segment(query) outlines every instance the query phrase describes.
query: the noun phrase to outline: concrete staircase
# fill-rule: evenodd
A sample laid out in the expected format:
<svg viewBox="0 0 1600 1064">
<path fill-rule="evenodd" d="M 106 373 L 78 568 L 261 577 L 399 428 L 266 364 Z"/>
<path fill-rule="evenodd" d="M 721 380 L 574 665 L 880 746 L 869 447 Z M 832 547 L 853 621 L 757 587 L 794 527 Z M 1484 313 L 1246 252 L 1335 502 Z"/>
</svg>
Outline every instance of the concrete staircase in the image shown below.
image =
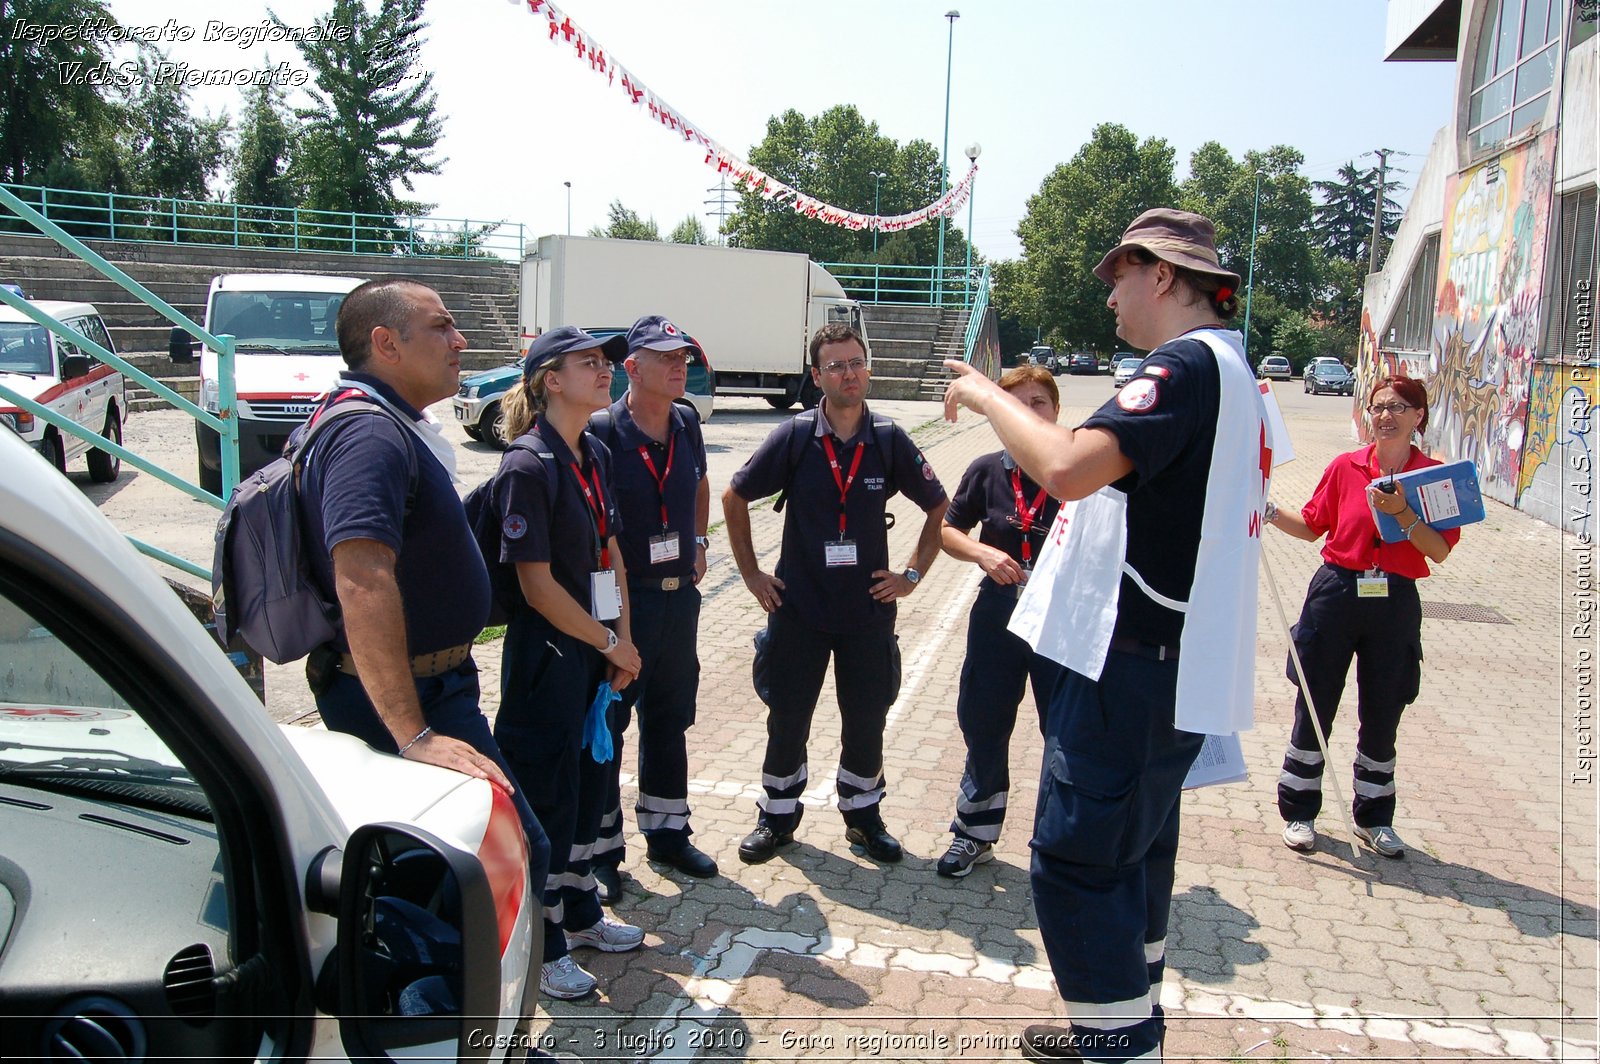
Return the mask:
<svg viewBox="0 0 1600 1064">
<path fill-rule="evenodd" d="M 940 365 L 945 358 L 962 358 L 969 313 L 966 308 L 946 308 L 893 304 L 863 304 L 862 309 L 867 332 L 873 348 L 873 370 L 872 395 L 888 399 L 939 399 L 950 374 Z"/>
<path fill-rule="evenodd" d="M 415 278 L 437 289 L 469 344 L 462 361 L 463 372 L 496 367 L 516 358 L 520 348 L 517 324 L 519 264 L 501 259 L 447 259 L 298 252 L 188 244 L 172 245 L 94 240 L 85 243 L 186 315 L 201 324 L 211 277 L 224 272 L 295 272 L 367 277 L 402 275 Z M 171 326 L 164 318 L 48 238 L 0 234 L 0 282 L 19 283 L 29 298 L 92 302 L 104 318 L 118 351 L 136 365 L 193 399 L 198 387 L 196 363 L 172 363 L 167 354 Z M 142 387 L 130 392 L 130 409 L 139 410 L 163 405 Z"/>
</svg>

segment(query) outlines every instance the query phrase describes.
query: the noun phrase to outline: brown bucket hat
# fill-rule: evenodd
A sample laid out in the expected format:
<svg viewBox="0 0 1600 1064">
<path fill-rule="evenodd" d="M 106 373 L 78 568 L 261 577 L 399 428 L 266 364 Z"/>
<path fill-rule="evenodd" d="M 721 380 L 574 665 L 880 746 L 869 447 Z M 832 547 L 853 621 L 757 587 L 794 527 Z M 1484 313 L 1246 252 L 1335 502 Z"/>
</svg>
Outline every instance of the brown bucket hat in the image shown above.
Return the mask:
<svg viewBox="0 0 1600 1064">
<path fill-rule="evenodd" d="M 1178 266 L 1223 279 L 1227 286 L 1237 290 L 1241 283 L 1240 275 L 1221 268 L 1215 246 L 1215 227 L 1209 219 L 1199 214 L 1168 208 L 1155 208 L 1144 212 L 1127 228 L 1120 243 L 1104 256 L 1092 273 L 1106 284 L 1112 284 L 1114 266 L 1121 254 L 1132 247 L 1141 247 L 1158 258 Z"/>
</svg>

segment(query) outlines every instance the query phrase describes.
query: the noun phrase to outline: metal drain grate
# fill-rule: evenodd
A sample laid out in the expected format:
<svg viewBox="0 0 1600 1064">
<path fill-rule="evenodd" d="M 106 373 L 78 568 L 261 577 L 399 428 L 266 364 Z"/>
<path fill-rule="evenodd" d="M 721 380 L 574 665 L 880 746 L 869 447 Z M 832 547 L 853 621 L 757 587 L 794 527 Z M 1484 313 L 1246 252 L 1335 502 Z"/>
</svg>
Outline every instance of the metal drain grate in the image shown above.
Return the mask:
<svg viewBox="0 0 1600 1064">
<path fill-rule="evenodd" d="M 1422 617 L 1442 620 L 1500 624 L 1512 624 L 1509 620 L 1493 608 L 1470 604 L 1430 601 L 1424 600 L 1422 604 Z"/>
</svg>

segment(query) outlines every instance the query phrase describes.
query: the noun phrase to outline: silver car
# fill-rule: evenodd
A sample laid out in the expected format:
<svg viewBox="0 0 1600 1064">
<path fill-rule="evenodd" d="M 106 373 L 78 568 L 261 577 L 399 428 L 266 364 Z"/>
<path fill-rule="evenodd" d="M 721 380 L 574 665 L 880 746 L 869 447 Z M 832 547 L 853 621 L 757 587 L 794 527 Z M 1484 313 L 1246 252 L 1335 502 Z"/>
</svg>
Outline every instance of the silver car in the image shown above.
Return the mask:
<svg viewBox="0 0 1600 1064">
<path fill-rule="evenodd" d="M 1112 379 L 1114 387 L 1119 388 L 1129 382 L 1144 360 L 1141 356 L 1124 356 L 1115 363 Z"/>
</svg>

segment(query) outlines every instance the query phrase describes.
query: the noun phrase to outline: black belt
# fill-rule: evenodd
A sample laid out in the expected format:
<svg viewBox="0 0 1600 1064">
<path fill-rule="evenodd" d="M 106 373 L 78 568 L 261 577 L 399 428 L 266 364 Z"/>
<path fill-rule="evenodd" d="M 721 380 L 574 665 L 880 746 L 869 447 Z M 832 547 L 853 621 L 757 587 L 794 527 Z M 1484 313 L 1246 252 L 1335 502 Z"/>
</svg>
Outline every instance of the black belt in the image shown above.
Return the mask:
<svg viewBox="0 0 1600 1064">
<path fill-rule="evenodd" d="M 693 582 L 692 577 L 675 576 L 658 578 L 630 577 L 628 581 L 630 589 L 669 591 L 674 591 L 687 586 L 692 586 Z"/>
<path fill-rule="evenodd" d="M 1177 660 L 1179 653 L 1178 645 L 1157 644 L 1115 635 L 1111 638 L 1109 646 L 1111 650 L 1159 661 Z"/>
<path fill-rule="evenodd" d="M 1350 569 L 1330 562 L 1323 562 L 1324 567 L 1332 571 L 1336 574 L 1347 579 L 1353 579 L 1366 576 L 1367 570 Z M 1415 584 L 1415 579 L 1386 571 L 1381 571 L 1382 575 L 1391 579 Z"/>
</svg>

